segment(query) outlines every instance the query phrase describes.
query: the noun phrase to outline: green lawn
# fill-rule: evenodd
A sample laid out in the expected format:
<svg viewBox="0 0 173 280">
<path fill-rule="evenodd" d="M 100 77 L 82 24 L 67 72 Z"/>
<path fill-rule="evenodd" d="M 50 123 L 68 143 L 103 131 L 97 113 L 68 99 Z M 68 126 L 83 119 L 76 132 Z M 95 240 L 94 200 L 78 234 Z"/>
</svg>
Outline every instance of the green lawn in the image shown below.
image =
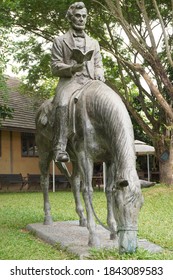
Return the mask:
<svg viewBox="0 0 173 280">
<path fill-rule="evenodd" d="M 10 260 L 14 259 L 23 260 L 21 259 L 35 260 L 52 259 L 56 260 L 61 259 L 77 259 L 76 255 L 70 254 L 66 251 L 61 249 L 60 246 L 53 247 L 36 238 L 34 235 L 25 230 L 27 224 L 31 223 L 42 222 L 44 218 L 43 207 L 43 200 L 42 193 L 37 192 L 33 193 L 24 193 L 0 193 L 0 259 Z M 169 187 L 158 185 L 149 189 L 144 189 L 143 192 L 145 200 L 144 205 L 140 213 L 139 222 L 139 238 L 145 238 L 163 247 L 164 251 L 158 254 L 150 254 L 146 251 L 139 249 L 135 254 L 129 255 L 119 255 L 117 250 L 91 250 L 91 259 L 169 259 L 173 260 L 173 187 Z M 78 218 L 75 212 L 75 207 L 72 192 L 58 192 L 54 193 L 50 193 L 50 198 L 52 210 L 52 213 L 54 221 L 61 220 L 75 220 Z M 104 223 L 106 220 L 106 206 L 105 193 L 96 191 L 94 194 L 94 206 L 99 217 Z"/>
</svg>

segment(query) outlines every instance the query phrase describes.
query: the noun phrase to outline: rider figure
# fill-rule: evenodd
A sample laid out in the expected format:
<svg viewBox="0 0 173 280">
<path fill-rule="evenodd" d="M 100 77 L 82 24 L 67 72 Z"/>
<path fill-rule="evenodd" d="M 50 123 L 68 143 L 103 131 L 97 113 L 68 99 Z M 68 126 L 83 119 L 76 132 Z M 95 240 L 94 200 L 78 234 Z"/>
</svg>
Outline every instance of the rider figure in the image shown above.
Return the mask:
<svg viewBox="0 0 173 280">
<path fill-rule="evenodd" d="M 87 10 L 83 2 L 76 2 L 69 7 L 66 16 L 71 26 L 71 27 L 67 33 L 55 38 L 52 49 L 52 73 L 60 78 L 59 81 L 53 103 L 56 109 L 55 112 L 54 133 L 53 144 L 53 157 L 55 161 L 60 161 L 65 162 L 69 160 L 69 157 L 66 151 L 66 148 L 68 136 L 68 107 L 70 99 L 74 92 L 79 91 L 79 93 L 90 80 L 100 80 L 104 82 L 104 74 L 99 44 L 95 39 L 89 37 L 84 31 L 87 18 Z M 78 48 L 84 53 L 90 50 L 94 50 L 91 60 L 82 63 L 78 63 L 72 59 L 72 52 L 74 48 Z"/>
</svg>

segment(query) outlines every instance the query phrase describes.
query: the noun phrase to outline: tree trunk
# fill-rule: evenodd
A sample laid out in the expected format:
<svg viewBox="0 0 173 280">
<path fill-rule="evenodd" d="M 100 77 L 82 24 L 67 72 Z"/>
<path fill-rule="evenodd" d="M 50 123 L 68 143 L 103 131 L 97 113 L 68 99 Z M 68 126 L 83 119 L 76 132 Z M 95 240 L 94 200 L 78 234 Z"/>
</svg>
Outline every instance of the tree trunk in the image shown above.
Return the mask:
<svg viewBox="0 0 173 280">
<path fill-rule="evenodd" d="M 168 185 L 173 185 L 173 136 L 172 134 L 169 147 L 169 151 L 167 150 L 164 151 L 165 152 L 160 153 L 159 162 L 160 180 L 161 183 L 164 183 Z M 162 150 L 163 152 L 163 147 L 162 146 Z"/>
<path fill-rule="evenodd" d="M 165 162 L 160 162 L 160 182 L 165 184 L 169 185 L 173 184 L 173 178 L 172 174 L 173 166 L 173 162 L 172 165 L 169 161 L 168 159 L 168 161 L 164 163 Z"/>
</svg>

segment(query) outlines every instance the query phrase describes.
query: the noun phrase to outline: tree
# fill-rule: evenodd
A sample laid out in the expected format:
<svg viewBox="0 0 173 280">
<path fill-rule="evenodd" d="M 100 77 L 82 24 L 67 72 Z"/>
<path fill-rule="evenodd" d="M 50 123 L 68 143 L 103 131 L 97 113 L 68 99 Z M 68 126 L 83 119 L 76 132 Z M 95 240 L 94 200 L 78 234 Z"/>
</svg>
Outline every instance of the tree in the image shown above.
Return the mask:
<svg viewBox="0 0 173 280">
<path fill-rule="evenodd" d="M 172 21 L 173 0 L 133 0 L 129 1 L 125 0 L 104 0 L 100 1 L 84 1 L 90 14 L 88 21 L 87 30 L 91 35 L 99 40 L 103 51 L 104 63 L 106 71 L 107 83 L 120 94 L 130 113 L 153 143 L 160 165 L 160 169 L 161 181 L 169 184 L 173 183 L 172 173 L 173 169 L 173 112 L 172 108 L 173 90 L 171 79 L 173 75 L 172 66 L 172 50 L 171 48 L 173 36 L 171 27 Z M 17 34 L 26 36 L 22 41 L 16 42 L 14 54 L 16 59 L 22 63 L 22 68 L 28 71 L 27 77 L 30 86 L 37 90 L 41 88 L 45 89 L 44 81 L 50 85 L 51 72 L 49 66 L 50 56 L 50 52 L 49 48 L 54 36 L 67 29 L 67 23 L 64 19 L 66 10 L 73 1 L 43 0 L 13 0 L 5 0 L 0 8 L 0 25 L 7 29 L 13 28 Z M 164 155 L 169 155 L 166 161 Z M 144 80 L 148 87 L 144 86 Z"/>
<path fill-rule="evenodd" d="M 101 1 L 102 8 L 112 20 L 105 21 L 109 35 L 109 42 L 105 44 L 105 38 L 101 39 L 102 45 L 107 51 L 109 46 L 109 50 L 116 59 L 121 77 L 121 81 L 123 86 L 123 90 L 116 85 L 112 80 L 110 85 L 117 90 L 122 97 L 127 107 L 138 123 L 142 127 L 144 131 L 150 138 L 155 146 L 157 155 L 160 165 L 160 169 L 161 181 L 169 184 L 173 183 L 172 173 L 173 171 L 173 117 L 172 103 L 173 97 L 173 86 L 171 81 L 173 61 L 172 58 L 172 50 L 171 45 L 173 37 L 172 30 L 172 19 L 173 1 L 158 1 L 154 0 L 150 1 L 140 0 L 129 1 L 109 0 Z M 137 87 L 138 91 L 137 95 L 130 94 L 132 89 L 126 81 L 128 76 Z M 127 47 L 129 52 L 122 52 L 122 48 L 119 48 L 119 42 L 125 38 L 125 34 L 128 41 Z M 124 36 L 119 36 L 118 41 L 115 35 L 118 28 L 124 32 Z M 140 102 L 141 108 L 141 112 L 136 110 L 136 101 Z M 149 88 L 148 92 L 142 82 L 141 77 L 145 80 Z"/>
<path fill-rule="evenodd" d="M 8 117 L 8 118 L 12 118 L 13 110 L 13 108 L 9 107 L 7 103 L 8 101 L 8 89 L 6 81 L 6 77 L 4 75 L 4 71 L 5 65 L 7 62 L 5 54 L 6 46 L 5 48 L 6 42 L 6 40 L 4 44 L 4 42 L 2 39 L 2 38 L 4 39 L 5 35 L 3 33 L 3 29 L 1 29 L 0 34 L 0 47 L 1 45 L 0 54 L 0 127 L 1 125 L 1 121 Z"/>
<path fill-rule="evenodd" d="M 6 119 L 7 118 L 12 118 L 13 116 L 14 109 L 8 106 L 8 88 L 6 83 L 6 79 L 2 73 L 0 68 L 0 127 L 1 125 L 1 121 Z"/>
</svg>

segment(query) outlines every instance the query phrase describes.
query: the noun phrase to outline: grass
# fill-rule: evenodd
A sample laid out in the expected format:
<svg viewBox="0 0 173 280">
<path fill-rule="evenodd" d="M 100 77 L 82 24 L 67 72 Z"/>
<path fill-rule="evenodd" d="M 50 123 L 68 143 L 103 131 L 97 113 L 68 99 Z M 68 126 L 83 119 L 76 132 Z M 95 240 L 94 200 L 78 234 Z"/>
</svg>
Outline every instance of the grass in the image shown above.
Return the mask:
<svg viewBox="0 0 173 280">
<path fill-rule="evenodd" d="M 0 244 L 0 259 L 6 259 L 4 260 L 15 259 L 21 260 L 24 259 L 32 260 L 53 259 L 57 260 L 60 259 L 76 259 L 76 256 L 68 253 L 64 250 L 61 250 L 59 246 L 53 247 L 43 242 L 38 239 L 32 234 L 25 230 L 27 224 L 31 223 L 42 222 L 44 218 L 43 211 L 43 200 L 42 193 L 4 193 L 0 195 L 0 237 L 1 235 Z M 74 209 L 74 204 L 73 200 L 72 193 L 67 193 L 63 192 L 61 193 L 50 193 L 50 198 L 52 206 L 53 211 L 52 211 L 54 220 L 77 219 Z M 64 209 L 64 200 L 68 205 L 68 214 Z"/>
<path fill-rule="evenodd" d="M 160 185 L 154 188 L 150 189 L 144 191 L 145 201 L 144 205 L 141 211 L 139 219 L 139 235 L 144 238 L 146 238 L 155 243 L 163 247 L 173 251 L 173 187 L 164 187 Z"/>
<path fill-rule="evenodd" d="M 10 260 L 15 259 L 20 260 L 24 259 L 31 260 L 52 260 L 66 260 L 77 259 L 77 256 L 69 253 L 65 250 L 62 250 L 58 244 L 54 247 L 41 241 L 32 234 L 25 230 L 27 224 L 32 223 L 42 222 L 44 218 L 43 207 L 43 200 L 42 193 L 0 193 L 0 259 Z M 92 249 L 90 259 L 146 259 L 173 260 L 173 187 L 169 187 L 161 185 L 158 185 L 149 189 L 144 189 L 143 193 L 145 200 L 144 205 L 141 210 L 139 218 L 139 238 L 146 239 L 163 247 L 164 248 L 163 253 L 151 254 L 144 250 L 138 249 L 136 253 L 129 255 L 127 254 L 119 255 L 117 250 L 98 250 Z M 71 192 L 58 192 L 54 193 L 50 193 L 50 199 L 52 210 L 52 214 L 54 221 L 61 220 L 74 220 L 78 219 L 75 209 L 73 196 Z M 99 217 L 104 223 L 106 220 L 106 205 L 105 194 L 102 192 L 94 192 L 94 206 Z"/>
</svg>

